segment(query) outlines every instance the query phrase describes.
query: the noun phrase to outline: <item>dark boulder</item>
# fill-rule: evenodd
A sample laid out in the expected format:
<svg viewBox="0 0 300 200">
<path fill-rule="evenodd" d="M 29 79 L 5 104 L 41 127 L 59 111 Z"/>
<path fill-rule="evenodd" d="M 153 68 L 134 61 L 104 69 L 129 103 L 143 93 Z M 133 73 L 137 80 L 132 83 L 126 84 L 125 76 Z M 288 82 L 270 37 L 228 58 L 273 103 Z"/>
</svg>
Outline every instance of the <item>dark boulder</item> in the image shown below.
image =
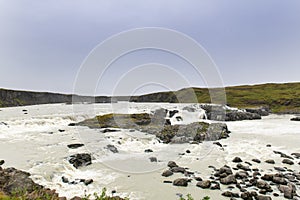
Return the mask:
<svg viewBox="0 0 300 200">
<path fill-rule="evenodd" d="M 284 159 L 283 158 L 282 163 L 290 165 L 293 165 L 294 163 L 294 162 L 288 159 Z"/>
<path fill-rule="evenodd" d="M 231 174 L 231 175 L 226 176 L 225 178 L 221 178 L 220 181 L 222 184 L 226 185 L 233 184 L 237 183 L 235 176 Z"/>
<path fill-rule="evenodd" d="M 79 154 L 71 155 L 69 158 L 69 163 L 73 165 L 76 168 L 83 167 L 81 166 L 86 166 L 92 164 L 92 162 L 91 155 L 86 153 L 81 153 L 83 154 Z"/>
<path fill-rule="evenodd" d="M 271 159 L 269 159 L 265 161 L 266 163 L 271 164 L 275 164 L 275 161 Z"/>
<path fill-rule="evenodd" d="M 162 176 L 167 177 L 174 175 L 172 174 L 174 173 L 170 170 L 165 170 L 162 174 Z"/>
<path fill-rule="evenodd" d="M 236 163 L 240 162 L 243 162 L 241 158 L 240 157 L 236 157 L 231 161 Z"/>
<path fill-rule="evenodd" d="M 71 149 L 76 149 L 85 145 L 83 144 L 75 143 L 77 144 L 70 144 L 66 146 Z"/>
<path fill-rule="evenodd" d="M 179 178 L 175 180 L 174 179 L 173 184 L 174 186 L 178 186 L 187 187 L 188 185 L 189 179 L 185 178 Z"/>
<path fill-rule="evenodd" d="M 205 181 L 201 181 L 197 182 L 196 186 L 199 187 L 204 188 L 202 189 L 210 188 L 211 184 L 210 180 L 203 180 Z"/>
<path fill-rule="evenodd" d="M 300 121 L 300 117 L 295 117 L 293 118 L 289 119 L 292 121 Z"/>
<path fill-rule="evenodd" d="M 118 149 L 113 145 L 109 144 L 105 147 L 108 149 L 108 150 L 114 153 L 119 153 Z"/>
</svg>

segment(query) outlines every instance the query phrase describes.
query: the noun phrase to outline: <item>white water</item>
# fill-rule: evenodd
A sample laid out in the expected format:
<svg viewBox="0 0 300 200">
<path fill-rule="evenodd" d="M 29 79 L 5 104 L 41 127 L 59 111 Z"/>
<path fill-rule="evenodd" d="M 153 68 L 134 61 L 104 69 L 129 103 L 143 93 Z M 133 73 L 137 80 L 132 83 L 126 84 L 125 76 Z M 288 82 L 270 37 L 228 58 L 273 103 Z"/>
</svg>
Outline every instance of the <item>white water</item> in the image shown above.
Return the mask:
<svg viewBox="0 0 300 200">
<path fill-rule="evenodd" d="M 86 127 L 68 127 L 69 123 L 81 121 L 99 114 L 113 113 L 132 113 L 151 112 L 161 107 L 169 109 L 178 109 L 179 111 L 171 120 L 171 124 L 188 123 L 200 120 L 205 117 L 202 110 L 197 105 L 181 104 L 129 103 L 113 104 L 68 105 L 60 104 L 7 108 L 2 108 L 0 112 L 0 158 L 6 161 L 5 167 L 13 166 L 30 172 L 35 181 L 52 189 L 56 189 L 62 196 L 72 197 L 76 195 L 82 196 L 86 193 L 100 192 L 103 187 L 107 187 L 109 192 L 114 189 L 122 196 L 128 196 L 132 199 L 161 199 L 161 195 L 164 194 L 164 199 L 176 199 L 176 193 L 186 194 L 190 193 L 197 199 L 207 195 L 215 199 L 223 199 L 220 195 L 220 191 L 203 190 L 196 187 L 194 181 L 188 188 L 181 188 L 162 183 L 165 180 L 173 180 L 181 175 L 174 175 L 168 178 L 163 178 L 161 174 L 169 160 L 175 160 L 179 165 L 191 168 L 192 171 L 197 171 L 202 178 L 208 178 L 212 171 L 207 166 L 212 165 L 220 167 L 226 164 L 231 164 L 232 157 L 239 156 L 249 161 L 253 158 L 264 160 L 271 158 L 276 161 L 276 166 L 285 166 L 278 155 L 273 154 L 273 150 L 279 150 L 286 153 L 300 152 L 300 136 L 299 122 L 290 121 L 291 115 L 271 115 L 260 120 L 235 122 L 226 122 L 232 132 L 230 138 L 220 141 L 223 145 L 227 145 L 224 150 L 208 141 L 198 145 L 183 144 L 171 145 L 160 143 L 152 136 L 137 131 L 121 130 L 114 132 L 103 133 L 99 130 L 93 130 Z M 67 158 L 71 154 L 89 152 L 94 156 L 93 164 L 84 168 L 76 169 L 68 163 Z M 95 182 L 87 187 L 82 184 L 73 185 L 62 183 L 61 179 L 63 175 L 71 180 L 92 178 Z M 108 144 L 113 144 L 119 149 L 120 153 L 114 154 L 103 147 Z M 73 143 L 84 143 L 86 146 L 73 150 L 66 146 Z M 270 170 L 270 165 L 262 163 L 253 165 L 266 171 Z M 187 106 L 195 108 L 199 112 L 189 112 L 181 108 Z M 148 160 L 154 155 L 160 162 L 152 163 Z M 191 153 L 179 157 L 178 153 L 184 153 L 188 148 Z M 144 153 L 144 149 L 153 149 L 153 153 Z M 299 165 L 295 164 L 291 168 L 299 171 Z M 175 116 L 181 116 L 184 121 L 177 121 Z M 272 148 L 267 148 L 265 144 L 271 144 Z M 66 132 L 58 132 L 59 128 Z M 28 110 L 25 116 L 24 109 Z"/>
</svg>

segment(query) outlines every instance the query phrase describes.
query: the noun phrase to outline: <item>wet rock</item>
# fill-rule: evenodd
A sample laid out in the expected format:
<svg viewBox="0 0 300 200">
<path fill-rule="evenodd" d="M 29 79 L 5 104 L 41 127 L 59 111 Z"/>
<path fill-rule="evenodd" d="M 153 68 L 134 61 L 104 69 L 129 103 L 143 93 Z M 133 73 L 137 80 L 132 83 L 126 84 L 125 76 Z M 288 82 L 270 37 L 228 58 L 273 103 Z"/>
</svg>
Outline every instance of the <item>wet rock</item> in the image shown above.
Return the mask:
<svg viewBox="0 0 300 200">
<path fill-rule="evenodd" d="M 298 158 L 296 159 L 300 158 L 300 153 L 293 153 L 290 155 L 292 155 L 296 158 Z"/>
<path fill-rule="evenodd" d="M 228 175 L 227 177 L 223 178 L 220 179 L 220 182 L 225 185 L 233 184 L 237 183 L 236 179 L 234 175 Z"/>
<path fill-rule="evenodd" d="M 288 182 L 284 179 L 286 178 L 275 176 L 274 176 L 272 181 L 277 184 L 279 184 L 286 185 L 287 183 Z"/>
<path fill-rule="evenodd" d="M 172 174 L 174 173 L 170 170 L 165 170 L 162 174 L 162 176 L 167 177 L 174 175 Z"/>
<path fill-rule="evenodd" d="M 231 161 L 236 163 L 240 162 L 243 162 L 241 158 L 240 157 L 236 157 Z"/>
<path fill-rule="evenodd" d="M 223 147 L 221 143 L 219 142 L 216 142 L 212 143 L 220 147 Z"/>
<path fill-rule="evenodd" d="M 261 163 L 262 162 L 258 159 L 252 159 L 252 161 L 257 163 Z"/>
<path fill-rule="evenodd" d="M 272 151 L 276 154 L 278 154 L 283 158 L 293 159 L 293 157 L 289 156 L 286 154 L 279 151 Z"/>
<path fill-rule="evenodd" d="M 217 182 L 213 182 L 210 188 L 212 190 L 220 190 L 221 188 L 220 189 L 220 184 Z"/>
<path fill-rule="evenodd" d="M 69 123 L 68 126 L 76 126 L 76 123 Z"/>
<path fill-rule="evenodd" d="M 170 181 L 164 180 L 163 183 L 168 183 L 169 184 L 174 182 Z"/>
<path fill-rule="evenodd" d="M 197 181 L 201 181 L 204 180 L 200 177 L 195 177 L 193 178 Z"/>
<path fill-rule="evenodd" d="M 273 176 L 275 175 L 271 174 L 263 174 L 265 175 L 260 178 L 263 180 L 268 181 L 272 181 L 273 180 Z"/>
<path fill-rule="evenodd" d="M 186 154 L 187 152 L 188 154 L 192 152 L 190 150 L 186 150 Z"/>
<path fill-rule="evenodd" d="M 248 177 L 250 175 L 245 171 L 240 171 L 235 174 L 235 178 L 240 179 L 244 179 Z"/>
<path fill-rule="evenodd" d="M 271 144 L 267 144 L 266 147 L 271 147 Z"/>
<path fill-rule="evenodd" d="M 81 166 L 86 166 L 92 164 L 92 162 L 91 155 L 86 153 L 81 153 L 83 154 L 79 154 L 71 155 L 69 158 L 69 163 L 73 165 L 76 168 L 83 167 Z"/>
<path fill-rule="evenodd" d="M 65 130 L 61 129 L 57 130 L 60 132 L 65 132 Z"/>
<path fill-rule="evenodd" d="M 271 200 L 273 199 L 269 196 L 258 195 L 254 198 L 257 200 Z"/>
<path fill-rule="evenodd" d="M 288 159 L 284 159 L 283 158 L 282 163 L 292 165 L 294 164 L 294 162 Z"/>
<path fill-rule="evenodd" d="M 178 167 L 178 165 L 173 161 L 169 161 L 167 165 L 167 166 L 171 168 Z"/>
<path fill-rule="evenodd" d="M 284 197 L 288 199 L 292 199 L 294 195 L 294 192 L 292 187 L 290 186 L 280 185 L 278 188 L 281 193 L 284 193 Z"/>
<path fill-rule="evenodd" d="M 171 171 L 175 173 L 185 173 L 186 172 L 185 168 L 181 167 L 175 167 L 171 168 Z"/>
<path fill-rule="evenodd" d="M 210 188 L 211 184 L 210 180 L 203 180 L 205 181 L 200 181 L 195 185 L 202 188 L 204 189 L 209 188 Z"/>
<path fill-rule="evenodd" d="M 4 164 L 6 162 L 4 160 L 0 160 L 0 166 Z"/>
<path fill-rule="evenodd" d="M 227 192 L 223 192 L 222 195 L 226 197 L 232 197 L 239 198 L 239 194 L 237 193 L 229 192 L 231 191 L 225 191 Z"/>
<path fill-rule="evenodd" d="M 292 121 L 300 121 L 300 117 L 295 117 L 293 118 L 289 119 Z"/>
<path fill-rule="evenodd" d="M 87 179 L 83 181 L 85 182 L 84 183 L 86 186 L 89 185 L 93 183 L 93 179 Z"/>
<path fill-rule="evenodd" d="M 250 167 L 248 166 L 243 165 L 239 163 L 238 165 L 237 163 L 237 168 L 241 169 L 245 171 L 251 171 Z"/>
<path fill-rule="evenodd" d="M 265 161 L 266 163 L 271 164 L 275 164 L 275 161 L 271 159 L 269 159 Z"/>
<path fill-rule="evenodd" d="M 103 133 L 114 132 L 118 132 L 120 130 L 114 129 L 109 129 L 107 128 L 101 131 Z"/>
<path fill-rule="evenodd" d="M 64 175 L 62 178 L 62 182 L 65 183 L 69 183 L 68 177 L 67 179 Z"/>
<path fill-rule="evenodd" d="M 77 144 L 70 144 L 66 146 L 71 149 L 76 149 L 85 145 L 83 144 L 75 143 Z"/>
<path fill-rule="evenodd" d="M 221 174 L 224 173 L 228 175 L 233 174 L 233 173 L 230 167 L 225 165 L 226 166 L 224 166 L 219 169 L 219 173 Z"/>
<path fill-rule="evenodd" d="M 157 158 L 155 157 L 150 157 L 149 160 L 150 158 L 150 162 L 157 162 Z"/>
<path fill-rule="evenodd" d="M 281 167 L 274 167 L 275 170 L 282 172 L 286 171 L 286 169 Z"/>
<path fill-rule="evenodd" d="M 187 187 L 188 185 L 189 179 L 185 178 L 179 178 L 175 180 L 174 179 L 173 184 L 174 186 L 178 186 Z"/>
<path fill-rule="evenodd" d="M 272 192 L 274 190 L 272 190 L 270 185 L 265 181 L 261 180 L 258 180 L 256 184 L 256 186 L 260 189 L 264 189 L 268 192 Z"/>
<path fill-rule="evenodd" d="M 241 194 L 241 198 L 245 200 L 253 200 L 253 198 L 250 192 L 246 191 Z"/>
<path fill-rule="evenodd" d="M 105 147 L 108 149 L 108 150 L 114 153 L 119 153 L 118 149 L 113 145 L 109 144 Z"/>
<path fill-rule="evenodd" d="M 150 153 L 154 151 L 151 149 L 147 149 L 143 151 L 146 153 Z"/>
</svg>

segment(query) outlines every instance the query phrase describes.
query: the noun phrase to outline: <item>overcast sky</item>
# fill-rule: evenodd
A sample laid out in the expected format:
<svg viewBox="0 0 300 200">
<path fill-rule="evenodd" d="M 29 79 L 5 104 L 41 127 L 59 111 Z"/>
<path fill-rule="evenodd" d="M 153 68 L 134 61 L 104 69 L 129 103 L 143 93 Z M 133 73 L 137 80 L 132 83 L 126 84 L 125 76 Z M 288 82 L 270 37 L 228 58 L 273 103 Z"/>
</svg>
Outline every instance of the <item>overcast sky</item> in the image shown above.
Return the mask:
<svg viewBox="0 0 300 200">
<path fill-rule="evenodd" d="M 42 0 L 25 0 L 21 1 L 13 0 L 0 0 L 0 88 L 5 88 L 72 93 L 76 75 L 83 61 L 92 49 L 110 36 L 129 29 L 147 27 L 160 27 L 177 30 L 191 37 L 204 47 L 216 64 L 225 85 L 253 84 L 271 82 L 291 82 L 300 81 L 300 0 L 284 0 L 233 0 L 223 1 L 211 0 L 207 1 L 193 0 L 153 0 L 149 1 L 133 0 Z M 95 92 L 99 94 L 111 94 L 116 82 L 124 72 L 144 63 L 157 62 L 183 72 L 191 86 L 205 87 L 205 81 L 201 80 L 195 76 L 186 63 L 163 52 L 148 50 L 134 53 L 114 64 L 113 69 L 102 81 L 100 89 Z M 155 90 L 169 89 L 154 83 L 151 87 L 146 86 L 138 92 L 151 92 Z M 188 86 L 185 82 L 179 83 L 173 86 L 179 88 Z M 123 71 L 120 75 L 116 75 L 118 71 Z"/>
</svg>

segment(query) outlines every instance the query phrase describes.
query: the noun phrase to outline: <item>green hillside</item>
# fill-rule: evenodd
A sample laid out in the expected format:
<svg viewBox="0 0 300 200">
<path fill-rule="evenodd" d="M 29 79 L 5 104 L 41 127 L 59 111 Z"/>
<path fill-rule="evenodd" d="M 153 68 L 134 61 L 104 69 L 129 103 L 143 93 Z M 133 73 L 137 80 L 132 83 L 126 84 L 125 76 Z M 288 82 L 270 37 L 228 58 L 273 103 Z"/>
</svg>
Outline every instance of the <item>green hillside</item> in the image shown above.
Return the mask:
<svg viewBox="0 0 300 200">
<path fill-rule="evenodd" d="M 253 85 L 249 85 L 229 87 L 225 88 L 227 104 L 234 107 L 245 108 L 253 107 L 268 106 L 273 112 L 280 113 L 300 113 L 300 83 L 293 83 L 275 84 L 271 83 L 269 84 Z M 149 94 L 136 97 L 132 97 L 131 100 L 137 102 L 196 102 L 193 98 L 192 91 L 196 96 L 198 103 L 211 103 L 211 99 L 207 88 L 188 88 L 173 92 L 166 92 Z"/>
</svg>

